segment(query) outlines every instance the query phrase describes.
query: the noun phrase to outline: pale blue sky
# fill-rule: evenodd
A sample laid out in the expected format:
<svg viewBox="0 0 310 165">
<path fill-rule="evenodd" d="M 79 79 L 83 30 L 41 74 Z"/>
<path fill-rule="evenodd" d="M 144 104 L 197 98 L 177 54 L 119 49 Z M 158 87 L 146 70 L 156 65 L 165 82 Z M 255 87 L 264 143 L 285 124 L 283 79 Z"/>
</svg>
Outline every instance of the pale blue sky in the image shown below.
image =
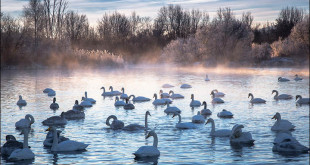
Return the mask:
<svg viewBox="0 0 310 165">
<path fill-rule="evenodd" d="M 264 23 L 267 21 L 272 22 L 276 19 L 278 15 L 280 10 L 288 6 L 292 6 L 305 9 L 309 13 L 309 0 L 240 0 L 88 0 L 67 0 L 69 3 L 69 10 L 77 11 L 81 14 L 86 14 L 88 18 L 91 25 L 96 25 L 98 19 L 100 19 L 105 12 L 111 13 L 116 10 L 129 16 L 132 11 L 136 11 L 137 14 L 141 16 L 148 16 L 152 18 L 155 18 L 159 9 L 163 6 L 170 4 L 177 4 L 181 5 L 184 9 L 188 10 L 193 9 L 198 9 L 202 11 L 207 11 L 212 18 L 220 7 L 230 7 L 238 18 L 242 13 L 248 11 L 252 13 L 255 22 L 260 22 Z M 27 6 L 28 0 L 1 0 L 1 12 L 8 13 L 13 16 L 17 16 L 20 15 L 23 8 L 26 4 Z"/>
</svg>

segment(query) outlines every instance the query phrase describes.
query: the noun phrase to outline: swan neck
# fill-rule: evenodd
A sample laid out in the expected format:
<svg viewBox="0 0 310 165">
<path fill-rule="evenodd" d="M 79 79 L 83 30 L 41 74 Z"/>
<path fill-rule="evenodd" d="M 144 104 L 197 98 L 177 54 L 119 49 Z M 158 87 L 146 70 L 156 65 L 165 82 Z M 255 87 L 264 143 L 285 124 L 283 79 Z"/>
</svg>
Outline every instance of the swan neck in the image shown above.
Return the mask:
<svg viewBox="0 0 310 165">
<path fill-rule="evenodd" d="M 153 147 L 156 147 L 157 149 L 158 143 L 158 138 L 156 133 L 155 132 L 153 136 L 154 139 L 153 143 Z"/>
<path fill-rule="evenodd" d="M 275 97 L 278 97 L 278 91 L 275 91 L 276 94 Z"/>
<path fill-rule="evenodd" d="M 29 132 L 27 128 L 25 128 L 24 131 L 24 139 L 23 148 L 28 148 L 28 136 Z"/>
<path fill-rule="evenodd" d="M 254 95 L 250 94 L 251 100 L 253 100 L 253 96 Z"/>
<path fill-rule="evenodd" d="M 56 149 L 56 147 L 58 144 L 57 130 L 54 128 L 52 129 L 53 133 L 53 141 L 51 151 L 52 149 L 52 151 Z"/>
<path fill-rule="evenodd" d="M 211 120 L 211 127 L 212 125 L 211 133 L 214 133 L 215 131 L 215 125 L 214 120 Z"/>
<path fill-rule="evenodd" d="M 181 115 L 179 114 L 178 113 L 179 121 L 178 123 L 181 123 Z"/>
<path fill-rule="evenodd" d="M 145 116 L 145 127 L 146 131 L 148 127 L 147 119 L 148 117 L 148 113 L 146 113 Z"/>
<path fill-rule="evenodd" d="M 31 125 L 32 124 L 36 121 L 34 121 L 34 117 L 31 115 L 27 115 L 27 120 L 29 120 Z"/>
<path fill-rule="evenodd" d="M 208 104 L 204 103 L 204 109 L 207 109 L 207 105 Z"/>
<path fill-rule="evenodd" d="M 87 98 L 87 92 L 85 92 L 85 98 Z"/>
</svg>

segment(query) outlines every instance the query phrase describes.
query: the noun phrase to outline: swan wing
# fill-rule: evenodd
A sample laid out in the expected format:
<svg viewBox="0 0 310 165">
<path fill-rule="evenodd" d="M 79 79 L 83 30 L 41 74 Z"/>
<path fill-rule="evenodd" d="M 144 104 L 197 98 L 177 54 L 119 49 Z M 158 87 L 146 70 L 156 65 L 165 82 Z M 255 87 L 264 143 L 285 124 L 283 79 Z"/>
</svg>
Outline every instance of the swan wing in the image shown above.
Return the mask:
<svg viewBox="0 0 310 165">
<path fill-rule="evenodd" d="M 159 150 L 156 147 L 152 146 L 144 146 L 140 147 L 135 153 L 132 153 L 137 157 L 150 157 L 159 156 L 160 154 Z"/>
<path fill-rule="evenodd" d="M 9 157 L 10 160 L 22 160 L 33 159 L 35 156 L 33 152 L 28 148 L 25 148 L 21 149 L 17 149 L 13 151 Z"/>
<path fill-rule="evenodd" d="M 67 140 L 67 141 L 60 142 L 57 146 L 56 151 L 74 151 L 83 150 L 89 145 L 84 143 L 71 140 Z"/>
<path fill-rule="evenodd" d="M 231 134 L 231 130 L 225 129 L 218 129 L 220 130 L 216 130 L 212 135 L 211 133 L 212 136 L 223 137 L 229 137 Z"/>
<path fill-rule="evenodd" d="M 30 126 L 30 121 L 26 119 L 23 119 L 19 120 L 19 121 L 15 123 L 15 127 L 18 128 L 25 128 Z"/>
</svg>

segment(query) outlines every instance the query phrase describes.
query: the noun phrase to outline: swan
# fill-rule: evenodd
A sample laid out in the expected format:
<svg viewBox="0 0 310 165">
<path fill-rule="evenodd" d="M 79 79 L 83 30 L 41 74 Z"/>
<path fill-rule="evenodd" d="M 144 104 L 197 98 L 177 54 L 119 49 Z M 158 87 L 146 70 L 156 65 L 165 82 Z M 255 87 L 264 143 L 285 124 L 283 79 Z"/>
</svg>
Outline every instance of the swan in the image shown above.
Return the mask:
<svg viewBox="0 0 310 165">
<path fill-rule="evenodd" d="M 51 88 L 45 88 L 43 91 L 43 93 L 49 93 L 51 91 L 55 91 Z"/>
<path fill-rule="evenodd" d="M 192 86 L 188 84 L 183 84 L 179 87 L 182 88 L 192 88 Z"/>
<path fill-rule="evenodd" d="M 206 123 L 206 124 L 211 123 L 212 127 L 212 129 L 210 133 L 211 136 L 218 137 L 229 137 L 231 134 L 231 130 L 227 129 L 220 129 L 215 131 L 215 124 L 213 119 L 211 118 L 209 118 Z"/>
<path fill-rule="evenodd" d="M 127 99 L 128 97 L 128 95 L 124 93 L 124 88 L 121 89 L 122 93 L 120 97 L 120 99 Z"/>
<path fill-rule="evenodd" d="M 205 81 L 210 81 L 210 78 L 209 80 L 207 73 L 206 76 Z"/>
<path fill-rule="evenodd" d="M 47 147 L 51 147 L 53 143 L 53 131 L 49 130 L 49 131 L 46 136 L 46 138 L 43 143 L 44 146 Z M 70 140 L 70 139 L 63 136 L 60 136 L 60 134 L 62 131 L 57 130 L 57 133 L 58 143 L 68 140 Z M 48 131 L 48 130 L 49 129 L 45 130 Z"/>
<path fill-rule="evenodd" d="M 55 96 L 56 94 L 57 93 L 53 90 L 51 90 L 48 92 L 48 96 Z"/>
<path fill-rule="evenodd" d="M 272 119 L 273 119 L 277 120 L 273 126 L 271 128 L 272 131 L 286 131 L 293 130 L 295 127 L 292 123 L 287 120 L 282 120 L 281 117 L 280 113 L 277 112 L 273 117 Z"/>
<path fill-rule="evenodd" d="M 176 94 L 171 90 L 170 89 L 169 94 L 172 94 L 169 96 L 173 99 L 183 99 L 184 97 L 184 96 L 180 94 Z"/>
<path fill-rule="evenodd" d="M 166 104 L 166 101 L 163 99 L 157 99 L 157 95 L 155 92 L 153 98 L 155 98 L 155 100 L 151 103 L 154 105 L 162 105 Z"/>
<path fill-rule="evenodd" d="M 17 103 L 18 106 L 26 106 L 27 104 L 28 103 L 24 100 L 23 100 L 21 95 L 19 95 L 19 99 Z"/>
<path fill-rule="evenodd" d="M 291 99 L 294 97 L 292 95 L 284 94 L 278 95 L 278 91 L 277 90 L 273 90 L 272 93 L 272 94 L 275 93 L 277 94 L 274 96 L 275 101 L 276 100 L 284 100 Z"/>
<path fill-rule="evenodd" d="M 267 102 L 263 99 L 259 98 L 254 98 L 253 94 L 251 93 L 249 93 L 248 96 L 248 98 L 251 97 L 250 103 L 254 104 L 257 103 L 264 103 Z"/>
<path fill-rule="evenodd" d="M 87 91 L 85 91 L 85 95 L 84 100 L 87 101 L 92 102 L 90 103 L 95 104 L 96 102 L 96 100 L 92 98 L 88 98 L 87 95 Z"/>
<path fill-rule="evenodd" d="M 44 126 L 45 125 L 49 126 L 52 125 L 66 125 L 67 123 L 67 121 L 65 117 L 64 112 L 62 112 L 60 116 L 53 116 L 48 118 L 42 122 Z"/>
<path fill-rule="evenodd" d="M 119 97 L 117 97 L 116 95 L 115 100 L 114 106 L 123 106 L 127 104 L 123 101 L 121 101 L 120 102 Z"/>
<path fill-rule="evenodd" d="M 169 98 L 171 96 L 167 93 L 163 93 L 163 90 L 161 90 L 160 89 L 159 94 L 161 97 L 162 98 Z"/>
<path fill-rule="evenodd" d="M 48 131 L 53 131 L 53 141 L 51 149 L 51 151 L 56 151 L 54 152 L 61 151 L 65 151 L 63 152 L 72 151 L 77 151 L 86 149 L 88 146 L 88 144 L 71 140 L 69 140 L 63 141 L 58 143 L 57 131 L 54 127 L 50 127 L 49 126 Z"/>
<path fill-rule="evenodd" d="M 87 100 L 85 100 L 85 97 L 82 97 L 81 101 L 82 101 L 80 104 L 81 106 L 86 107 L 92 107 L 93 106 L 91 102 Z"/>
<path fill-rule="evenodd" d="M 75 100 L 75 103 L 72 109 L 75 110 L 81 111 L 85 109 L 84 108 L 82 105 L 79 105 L 78 100 Z"/>
<path fill-rule="evenodd" d="M 6 142 L 1 148 L 1 155 L 8 156 L 10 156 L 13 151 L 17 149 L 22 149 L 23 147 L 23 143 L 16 140 L 16 138 L 12 135 L 6 135 Z"/>
<path fill-rule="evenodd" d="M 171 104 L 172 102 L 172 100 L 168 98 L 162 98 L 162 95 L 160 95 L 160 99 L 164 100 L 166 104 Z"/>
<path fill-rule="evenodd" d="M 173 116 L 173 118 L 176 116 L 180 117 L 179 118 L 179 120 L 177 124 L 176 123 L 176 128 L 183 129 L 193 129 L 197 128 L 195 124 L 191 122 L 189 122 L 181 123 L 181 115 L 179 113 L 175 113 Z"/>
<path fill-rule="evenodd" d="M 233 118 L 233 114 L 231 112 L 224 109 L 216 115 L 220 118 Z"/>
<path fill-rule="evenodd" d="M 110 128 L 114 130 L 121 129 L 124 127 L 124 122 L 121 121 L 117 119 L 118 118 L 114 115 L 110 115 L 106 120 L 106 125 L 109 126 L 110 126 Z M 112 123 L 110 124 L 109 120 L 112 119 L 113 119 Z"/>
<path fill-rule="evenodd" d="M 171 88 L 175 86 L 168 84 L 164 84 L 163 83 L 162 88 Z"/>
<path fill-rule="evenodd" d="M 191 99 L 192 101 L 190 103 L 190 107 L 200 107 L 201 106 L 201 102 L 197 100 L 194 100 L 194 94 L 191 94 Z"/>
<path fill-rule="evenodd" d="M 126 110 L 130 110 L 135 109 L 135 106 L 133 104 L 129 103 L 129 99 L 127 97 L 126 101 L 126 105 L 125 103 L 124 108 Z"/>
<path fill-rule="evenodd" d="M 56 102 L 56 98 L 54 96 L 53 101 L 54 102 L 50 105 L 50 109 L 51 109 L 55 110 L 59 108 L 59 106 Z"/>
<path fill-rule="evenodd" d="M 300 77 L 299 78 L 297 74 L 296 74 L 294 79 L 295 81 L 299 81 L 303 79 Z"/>
<path fill-rule="evenodd" d="M 207 105 L 206 101 L 203 101 L 204 109 L 203 109 L 199 112 L 201 112 L 201 115 L 212 115 L 212 113 L 210 109 L 207 109 Z"/>
<path fill-rule="evenodd" d="M 214 92 L 214 96 L 217 97 L 224 97 L 225 95 L 226 94 L 222 92 L 218 92 L 218 90 L 217 89 L 213 89 L 215 90 L 211 90 Z"/>
<path fill-rule="evenodd" d="M 229 136 L 231 144 L 248 144 L 253 145 L 255 140 L 252 137 L 251 133 L 249 132 L 242 132 L 242 128 L 244 128 L 244 126 L 242 125 L 237 124 L 232 128 L 231 135 Z"/>
<path fill-rule="evenodd" d="M 192 123 L 204 123 L 205 122 L 205 118 L 200 114 L 200 111 L 198 111 L 196 116 L 195 114 L 192 118 Z"/>
<path fill-rule="evenodd" d="M 105 96 L 113 96 L 115 95 L 111 92 L 106 92 L 104 87 L 101 87 L 102 90 L 103 88 L 103 93 L 100 95 Z"/>
<path fill-rule="evenodd" d="M 147 139 L 148 138 L 152 136 L 153 136 L 154 140 L 153 142 L 153 146 L 143 146 L 138 149 L 135 153 L 132 153 L 136 156 L 135 157 L 139 158 L 143 157 L 141 158 L 148 157 L 158 157 L 160 154 L 160 152 L 157 147 L 158 145 L 158 138 L 156 133 L 154 132 L 156 131 L 150 131 L 145 138 Z"/>
<path fill-rule="evenodd" d="M 278 82 L 285 82 L 290 81 L 290 80 L 286 78 L 278 77 Z"/>
<path fill-rule="evenodd" d="M 74 110 L 70 110 L 66 112 L 63 112 L 63 115 L 65 119 L 73 120 L 76 119 L 83 119 L 85 118 L 85 114 L 84 112 L 79 110 L 75 110 L 73 109 Z"/>
<path fill-rule="evenodd" d="M 174 106 L 173 107 L 169 107 L 171 106 L 167 103 L 167 107 L 164 111 L 165 113 L 169 115 L 170 113 L 174 114 L 177 113 L 181 113 L 181 110 L 178 108 Z"/>
<path fill-rule="evenodd" d="M 137 124 L 130 124 L 124 127 L 123 130 L 130 131 L 134 131 L 143 129 L 146 130 L 148 129 L 147 119 L 149 114 L 150 117 L 151 115 L 149 111 L 146 111 L 145 116 L 145 126 L 144 126 Z"/>
<path fill-rule="evenodd" d="M 308 98 L 302 98 L 302 96 L 300 95 L 296 95 L 296 99 L 298 104 L 309 104 L 310 103 L 310 99 Z"/>
<path fill-rule="evenodd" d="M 10 160 L 17 161 L 21 160 L 34 159 L 35 155 L 30 149 L 28 145 L 28 138 L 29 130 L 26 128 L 23 129 L 24 137 L 23 148 L 21 149 L 19 148 L 13 151 L 10 155 L 8 159 Z"/>
<path fill-rule="evenodd" d="M 123 94 L 121 92 L 117 91 L 113 91 L 113 87 L 111 85 L 109 88 L 111 93 L 115 96 Z"/>
<path fill-rule="evenodd" d="M 34 118 L 31 114 L 27 114 L 25 117 L 25 119 L 22 119 L 16 122 L 15 125 L 15 126 L 17 129 L 28 128 L 35 122 Z"/>
<path fill-rule="evenodd" d="M 210 95 L 212 95 L 212 99 L 213 98 L 211 102 L 214 104 L 224 103 L 224 102 L 221 98 L 215 97 L 215 94 L 213 90 Z"/>
<path fill-rule="evenodd" d="M 274 140 L 274 145 L 272 149 L 273 152 L 281 152 L 290 153 L 288 152 L 297 153 L 295 152 L 303 153 L 307 153 L 309 152 L 309 148 L 301 144 L 293 137 L 288 133 L 284 132 L 279 132 Z"/>
<path fill-rule="evenodd" d="M 150 101 L 151 99 L 141 96 L 135 97 L 134 95 L 130 95 L 128 99 L 131 99 L 129 98 L 133 97 L 132 101 L 137 102 L 139 102 Z"/>
</svg>

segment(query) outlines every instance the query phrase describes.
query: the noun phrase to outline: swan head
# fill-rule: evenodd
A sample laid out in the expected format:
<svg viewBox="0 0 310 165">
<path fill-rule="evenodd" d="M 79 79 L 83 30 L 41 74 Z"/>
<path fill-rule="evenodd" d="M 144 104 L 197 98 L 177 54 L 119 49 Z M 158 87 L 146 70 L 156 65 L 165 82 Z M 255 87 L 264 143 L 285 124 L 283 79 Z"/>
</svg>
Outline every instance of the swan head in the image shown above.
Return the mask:
<svg viewBox="0 0 310 165">
<path fill-rule="evenodd" d="M 81 101 L 85 100 L 85 97 L 82 97 Z"/>
<path fill-rule="evenodd" d="M 124 92 L 124 87 L 123 88 L 122 86 L 121 91 Z"/>
<path fill-rule="evenodd" d="M 171 118 L 174 118 L 176 116 L 180 116 L 180 113 L 176 113 L 178 112 L 174 113 L 173 112 L 173 117 Z"/>
<path fill-rule="evenodd" d="M 174 94 L 174 93 L 171 89 L 169 92 L 170 95 L 171 93 Z"/>
<path fill-rule="evenodd" d="M 108 88 L 112 91 L 113 91 L 113 87 L 111 86 Z"/>
<path fill-rule="evenodd" d="M 103 87 L 99 88 L 102 89 L 106 89 Z"/>
<path fill-rule="evenodd" d="M 157 94 L 155 93 L 154 92 L 153 98 L 157 99 L 155 98 L 157 98 Z"/>
<path fill-rule="evenodd" d="M 106 123 L 106 125 L 110 126 L 111 125 L 109 121 L 111 119 L 113 119 L 113 121 L 117 120 L 117 117 L 115 115 L 111 115 L 107 118 Z"/>
<path fill-rule="evenodd" d="M 298 77 L 297 73 L 296 75 L 295 73 L 295 77 Z"/>
<path fill-rule="evenodd" d="M 22 97 L 23 96 L 19 95 L 19 99 L 22 100 Z"/>
<path fill-rule="evenodd" d="M 77 99 L 76 101 L 75 99 L 75 105 L 78 105 L 79 104 Z"/>
<path fill-rule="evenodd" d="M 203 105 L 207 106 L 205 105 L 207 105 L 206 101 L 203 101 Z"/>
<path fill-rule="evenodd" d="M 274 119 L 277 120 L 281 118 L 280 112 L 279 114 L 278 112 L 273 116 L 274 117 L 270 119 Z"/>
<path fill-rule="evenodd" d="M 146 115 L 152 116 L 151 115 L 149 111 L 146 111 Z"/>
<path fill-rule="evenodd" d="M 115 101 L 119 101 L 119 97 L 117 95 L 115 98 Z M 126 100 L 127 100 L 127 99 L 126 98 Z"/>
<path fill-rule="evenodd" d="M 150 131 L 146 136 L 145 139 L 149 139 L 148 138 L 155 135 L 156 134 L 154 130 Z"/>
<path fill-rule="evenodd" d="M 6 135 L 6 141 L 16 141 L 16 138 L 12 135 Z"/>
<path fill-rule="evenodd" d="M 162 94 L 163 92 L 162 88 L 159 92 L 159 94 Z"/>
<path fill-rule="evenodd" d="M 60 116 L 63 117 L 64 117 L 64 114 L 66 113 L 62 112 Z"/>
<path fill-rule="evenodd" d="M 278 81 L 282 79 L 282 77 L 278 77 Z"/>
<path fill-rule="evenodd" d="M 213 122 L 215 121 L 211 118 L 209 118 L 205 124 L 205 125 L 209 123 Z"/>
<path fill-rule="evenodd" d="M 132 96 L 134 100 L 135 96 L 134 95 L 130 95 L 128 98 L 129 99 L 131 99 Z"/>
<path fill-rule="evenodd" d="M 56 102 L 56 98 L 54 96 L 53 101 L 54 104 Z"/>
<path fill-rule="evenodd" d="M 213 89 L 215 90 L 211 90 L 213 91 L 217 93 L 218 93 L 218 90 L 217 89 Z"/>
<path fill-rule="evenodd" d="M 278 91 L 276 90 L 272 90 L 272 95 L 274 93 L 278 93 Z"/>
<path fill-rule="evenodd" d="M 298 98 L 302 99 L 302 96 L 300 95 L 296 95 L 296 100 L 300 99 Z"/>
<path fill-rule="evenodd" d="M 251 95 L 253 98 L 253 95 L 254 94 L 250 93 L 248 95 L 248 99 Z"/>
<path fill-rule="evenodd" d="M 194 99 L 194 94 L 191 94 L 191 99 Z"/>
</svg>

